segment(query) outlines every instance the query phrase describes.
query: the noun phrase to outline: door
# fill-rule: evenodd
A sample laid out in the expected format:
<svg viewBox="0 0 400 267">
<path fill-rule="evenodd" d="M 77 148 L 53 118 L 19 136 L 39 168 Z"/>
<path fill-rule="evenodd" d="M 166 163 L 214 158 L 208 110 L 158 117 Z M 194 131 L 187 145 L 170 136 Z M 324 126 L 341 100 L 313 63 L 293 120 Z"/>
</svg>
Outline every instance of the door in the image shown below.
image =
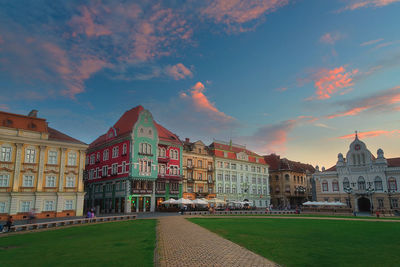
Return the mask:
<svg viewBox="0 0 400 267">
<path fill-rule="evenodd" d="M 139 197 L 139 204 L 138 202 L 139 206 L 139 212 L 143 212 L 144 210 L 143 211 L 144 203 L 144 197 Z"/>
</svg>

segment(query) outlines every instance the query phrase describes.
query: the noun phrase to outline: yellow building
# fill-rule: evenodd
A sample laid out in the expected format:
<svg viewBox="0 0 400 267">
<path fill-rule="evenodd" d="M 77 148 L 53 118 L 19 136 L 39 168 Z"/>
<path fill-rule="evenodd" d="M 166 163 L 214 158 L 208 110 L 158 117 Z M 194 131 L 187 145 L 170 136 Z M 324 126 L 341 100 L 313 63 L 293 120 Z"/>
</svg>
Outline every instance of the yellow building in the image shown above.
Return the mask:
<svg viewBox="0 0 400 267">
<path fill-rule="evenodd" d="M 15 220 L 26 219 L 30 210 L 34 209 L 38 218 L 43 218 L 73 216 L 81 216 L 83 212 L 84 189 L 83 184 L 83 170 L 85 166 L 85 153 L 87 145 L 48 126 L 45 119 L 37 118 L 37 111 L 31 111 L 28 116 L 9 113 L 0 111 L 0 220 L 4 220 L 11 214 Z"/>
<path fill-rule="evenodd" d="M 188 199 L 203 198 L 211 198 L 215 197 L 214 184 L 213 169 L 213 158 L 210 154 L 208 148 L 202 141 L 191 142 L 187 137 L 184 143 L 183 158 L 183 197 Z"/>
</svg>

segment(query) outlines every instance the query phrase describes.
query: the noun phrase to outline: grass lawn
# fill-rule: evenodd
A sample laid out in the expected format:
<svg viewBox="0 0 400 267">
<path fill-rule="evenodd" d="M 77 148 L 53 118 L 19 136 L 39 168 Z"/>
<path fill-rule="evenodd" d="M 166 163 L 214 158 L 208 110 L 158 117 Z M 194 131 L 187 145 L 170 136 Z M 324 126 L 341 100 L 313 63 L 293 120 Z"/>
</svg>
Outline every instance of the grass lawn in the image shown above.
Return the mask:
<svg viewBox="0 0 400 267">
<path fill-rule="evenodd" d="M 0 237 L 0 266 L 129 266 L 153 266 L 153 256 L 156 243 L 156 220 L 136 220 L 132 221 L 116 222 L 67 228 L 33 233 L 19 234 Z"/>
<path fill-rule="evenodd" d="M 202 226 L 256 253 L 285 266 L 399 266 L 400 258 L 400 223 L 390 222 L 316 220 L 304 220 L 249 218 L 193 218 L 189 220 Z"/>
<path fill-rule="evenodd" d="M 318 214 L 223 214 L 219 215 L 210 215 L 213 216 L 217 216 L 215 217 L 222 216 L 270 216 L 275 217 L 273 216 L 286 217 L 320 217 L 325 218 L 323 217 L 334 218 L 341 218 L 360 219 L 364 219 L 369 220 L 373 219 L 386 220 L 400 220 L 400 217 L 396 216 L 386 217 L 382 217 L 378 218 L 374 216 L 354 216 L 338 215 Z M 204 216 L 211 216 L 209 215 L 201 215 Z"/>
</svg>

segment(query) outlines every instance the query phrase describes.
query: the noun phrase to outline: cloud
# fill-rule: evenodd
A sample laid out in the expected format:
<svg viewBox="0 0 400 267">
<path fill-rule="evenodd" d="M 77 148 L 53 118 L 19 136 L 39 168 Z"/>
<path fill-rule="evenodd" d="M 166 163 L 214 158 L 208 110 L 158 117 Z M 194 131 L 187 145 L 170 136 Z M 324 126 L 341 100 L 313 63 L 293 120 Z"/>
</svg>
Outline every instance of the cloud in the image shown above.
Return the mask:
<svg viewBox="0 0 400 267">
<path fill-rule="evenodd" d="M 344 89 L 350 87 L 354 85 L 353 80 L 353 76 L 358 73 L 359 69 L 355 69 L 350 71 L 346 71 L 345 66 L 340 66 L 342 67 L 335 68 L 331 70 L 327 69 L 322 69 L 318 71 L 313 75 L 314 85 L 316 89 L 316 96 L 308 99 L 308 100 L 315 99 L 321 99 L 319 100 L 331 98 L 331 95 L 337 93 L 340 89 Z"/>
<path fill-rule="evenodd" d="M 294 128 L 298 126 L 315 122 L 317 118 L 310 116 L 299 116 L 297 118 L 279 122 L 277 123 L 264 125 L 258 128 L 251 136 L 247 136 L 237 137 L 238 141 L 242 143 L 247 143 L 250 148 L 257 152 L 261 154 L 272 153 L 282 153 L 286 151 L 286 144 L 289 139 L 288 135 Z"/>
<path fill-rule="evenodd" d="M 178 63 L 178 64 L 171 66 L 167 66 L 166 69 L 166 73 L 170 76 L 174 78 L 175 80 L 184 79 L 187 77 L 193 77 L 193 73 L 186 67 L 181 63 Z"/>
<path fill-rule="evenodd" d="M 341 33 L 337 32 L 334 32 L 330 33 L 325 33 L 325 34 L 321 36 L 319 41 L 322 43 L 333 45 L 339 40 L 343 38 L 343 35 Z"/>
<path fill-rule="evenodd" d="M 3 110 L 9 110 L 9 106 L 5 104 L 0 104 L 0 109 Z"/>
<path fill-rule="evenodd" d="M 379 38 L 379 39 L 372 40 L 361 43 L 360 46 L 367 46 L 375 44 L 380 42 L 384 40 L 383 38 Z"/>
<path fill-rule="evenodd" d="M 279 87 L 281 88 L 276 88 L 276 91 L 281 92 L 287 91 L 288 88 L 286 87 Z"/>
<path fill-rule="evenodd" d="M 205 85 L 200 82 L 197 82 L 189 91 L 188 93 L 184 92 L 181 93 L 180 96 L 183 99 L 188 99 L 194 106 L 197 111 L 206 113 L 211 118 L 222 121 L 228 121 L 235 120 L 230 116 L 229 116 L 222 112 L 217 109 L 214 104 L 209 101 L 207 97 L 204 93 L 205 89 Z"/>
<path fill-rule="evenodd" d="M 229 30 L 236 31 L 245 31 L 250 29 L 242 26 L 242 25 L 246 23 L 253 22 L 261 18 L 266 14 L 273 12 L 282 7 L 288 4 L 289 0 L 250 0 L 246 1 L 236 0 L 215 0 L 213 1 L 208 1 L 207 7 L 202 10 L 201 14 L 211 19 L 216 23 L 221 23 L 227 26 Z"/>
<path fill-rule="evenodd" d="M 317 127 L 324 128 L 334 130 L 336 130 L 336 128 L 329 126 L 323 123 L 316 123 L 313 125 Z"/>
<path fill-rule="evenodd" d="M 400 106 L 400 86 L 399 86 L 386 90 L 380 92 L 361 99 L 356 99 L 351 101 L 347 101 L 335 104 L 335 105 L 344 106 L 346 110 L 327 116 L 328 119 L 331 119 L 339 117 L 354 116 L 364 112 L 386 112 L 395 111 L 399 110 Z"/>
<path fill-rule="evenodd" d="M 400 134 L 400 130 L 394 130 L 390 131 L 384 130 L 373 130 L 375 131 L 360 132 L 358 133 L 358 137 L 362 139 L 363 138 L 368 138 L 380 136 L 384 135 L 385 136 L 391 136 L 395 134 Z M 350 134 L 346 135 L 338 137 L 340 139 L 354 139 L 354 134 Z"/>
<path fill-rule="evenodd" d="M 393 3 L 400 2 L 400 0 L 352 0 L 351 3 L 346 6 L 343 10 L 354 10 L 362 8 L 375 7 L 381 7 L 386 6 Z"/>
</svg>

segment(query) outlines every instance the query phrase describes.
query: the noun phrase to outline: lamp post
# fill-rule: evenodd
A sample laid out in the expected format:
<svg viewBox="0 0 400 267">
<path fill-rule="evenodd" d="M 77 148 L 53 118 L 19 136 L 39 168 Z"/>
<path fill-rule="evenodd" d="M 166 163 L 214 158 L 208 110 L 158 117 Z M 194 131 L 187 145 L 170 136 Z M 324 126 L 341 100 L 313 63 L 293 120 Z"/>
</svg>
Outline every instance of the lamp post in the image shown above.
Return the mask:
<svg viewBox="0 0 400 267">
<path fill-rule="evenodd" d="M 372 195 L 374 194 L 375 190 L 375 189 L 371 187 L 371 185 L 366 189 L 367 195 L 371 196 L 370 197 L 370 202 L 371 214 L 373 211 L 373 204 Z"/>
<path fill-rule="evenodd" d="M 348 194 L 349 208 L 352 208 L 351 203 L 351 199 L 350 197 L 353 191 L 354 190 L 350 187 L 348 186 L 344 188 L 344 191 Z"/>
</svg>

